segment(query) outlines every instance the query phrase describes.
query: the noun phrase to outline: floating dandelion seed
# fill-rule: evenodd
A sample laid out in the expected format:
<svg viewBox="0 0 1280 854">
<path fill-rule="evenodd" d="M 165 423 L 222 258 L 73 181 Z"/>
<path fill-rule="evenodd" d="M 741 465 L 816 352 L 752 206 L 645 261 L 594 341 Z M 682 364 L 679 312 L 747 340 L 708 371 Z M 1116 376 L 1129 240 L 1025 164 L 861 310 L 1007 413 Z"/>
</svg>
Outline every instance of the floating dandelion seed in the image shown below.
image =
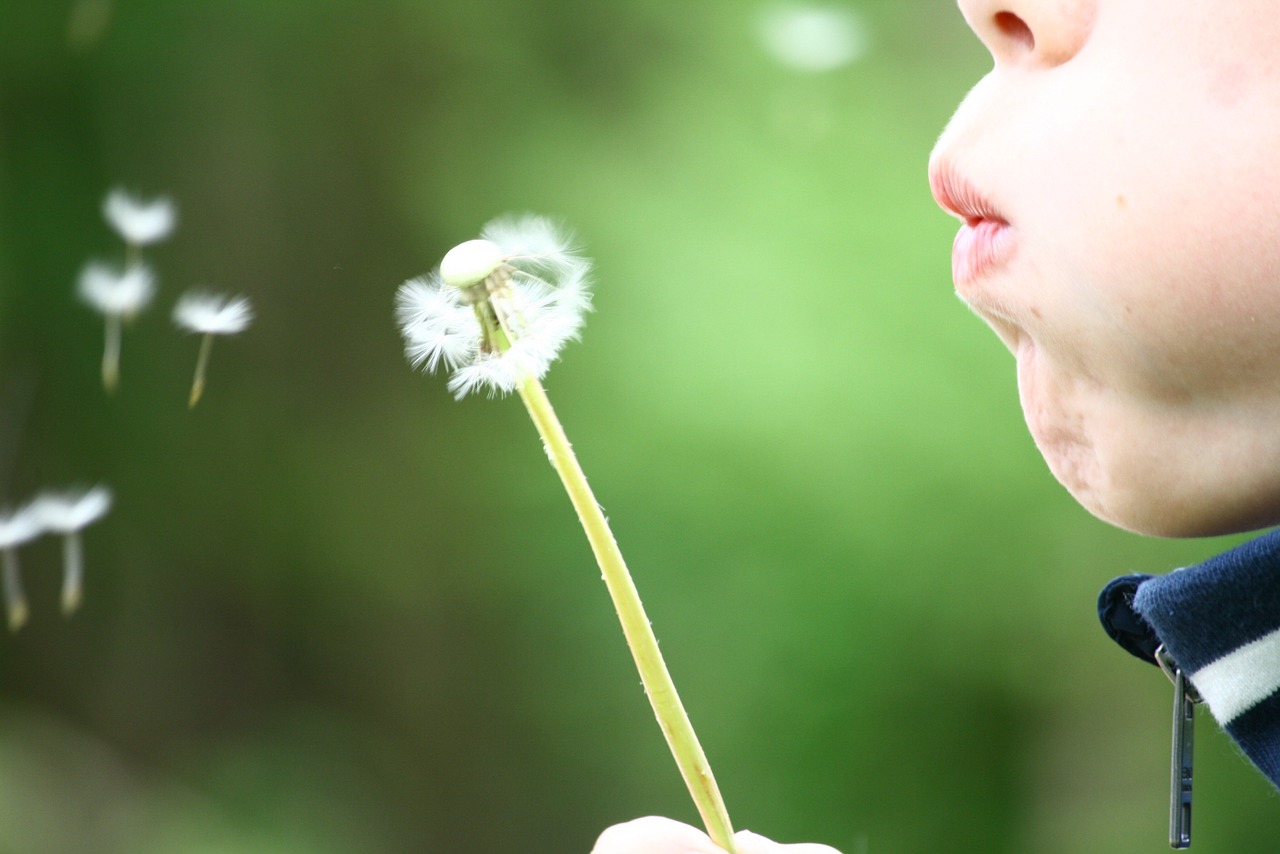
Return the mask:
<svg viewBox="0 0 1280 854">
<path fill-rule="evenodd" d="M 136 255 L 143 246 L 161 241 L 171 234 L 176 224 L 177 214 L 175 203 L 167 197 L 160 197 L 150 200 L 144 200 L 117 187 L 109 192 L 103 203 L 103 214 L 109 223 L 125 241 L 131 254 L 131 261 L 137 261 Z"/>
<path fill-rule="evenodd" d="M 103 385 L 110 393 L 118 386 L 122 326 L 124 321 L 130 320 L 147 306 L 153 297 L 155 289 L 153 272 L 145 264 L 138 262 L 121 269 L 99 261 L 91 261 L 83 268 L 78 281 L 78 293 L 82 300 L 105 316 L 105 339 L 102 366 Z"/>
<path fill-rule="evenodd" d="M 442 366 L 452 373 L 448 386 L 458 399 L 484 386 L 490 394 L 511 392 L 524 377 L 542 378 L 567 341 L 578 337 L 584 312 L 590 308 L 588 284 L 591 262 L 573 251 L 570 237 L 545 217 L 525 216 L 495 220 L 484 227 L 481 239 L 468 241 L 452 249 L 433 273 L 404 282 L 396 294 L 396 313 L 410 363 L 431 372 Z"/>
<path fill-rule="evenodd" d="M 154 274 L 145 264 L 134 265 L 121 269 L 102 262 L 89 262 L 83 269 L 79 281 L 79 291 L 82 298 L 92 306 L 105 314 L 113 314 L 128 318 L 133 316 L 147 306 L 154 294 Z"/>
<path fill-rule="evenodd" d="M 3 591 L 9 631 L 18 631 L 28 619 L 28 605 L 21 579 L 17 556 L 18 547 L 40 535 L 44 531 L 31 507 L 27 506 L 19 509 L 0 513 L 0 571 L 3 577 Z"/>
<path fill-rule="evenodd" d="M 253 318 L 250 302 L 246 297 L 229 297 L 198 292 L 189 292 L 181 297 L 175 307 L 173 314 L 174 322 L 183 329 L 203 336 L 198 356 L 188 407 L 194 407 L 201 397 L 214 335 L 232 335 L 243 331 L 249 326 Z"/>
<path fill-rule="evenodd" d="M 62 535 L 64 542 L 64 580 L 62 592 L 62 613 L 69 615 L 77 609 L 81 600 L 83 584 L 83 552 L 80 531 L 106 514 L 112 504 L 112 494 L 106 487 L 99 486 L 86 490 L 61 493 L 44 493 L 31 504 L 31 513 L 43 530 Z"/>
<path fill-rule="evenodd" d="M 760 18 L 759 32 L 766 50 L 780 63 L 798 71 L 810 73 L 829 72 L 853 63 L 867 52 L 870 42 L 868 29 L 863 19 L 852 9 L 835 6 L 803 4 L 770 7 Z"/>
</svg>

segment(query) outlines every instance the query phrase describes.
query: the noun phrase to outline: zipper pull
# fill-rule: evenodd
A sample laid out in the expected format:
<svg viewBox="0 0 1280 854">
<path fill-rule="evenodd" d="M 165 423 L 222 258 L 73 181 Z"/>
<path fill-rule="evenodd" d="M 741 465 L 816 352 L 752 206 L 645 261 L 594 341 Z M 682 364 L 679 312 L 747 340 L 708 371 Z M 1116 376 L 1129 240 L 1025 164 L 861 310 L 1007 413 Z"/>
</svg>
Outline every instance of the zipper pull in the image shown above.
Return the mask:
<svg viewBox="0 0 1280 854">
<path fill-rule="evenodd" d="M 1174 684 L 1172 749 L 1170 785 L 1170 815 L 1169 834 L 1170 846 L 1174 849 L 1188 849 L 1191 843 L 1191 820 L 1195 705 L 1202 700 L 1162 643 L 1156 650 L 1154 655 L 1156 662 Z"/>
</svg>

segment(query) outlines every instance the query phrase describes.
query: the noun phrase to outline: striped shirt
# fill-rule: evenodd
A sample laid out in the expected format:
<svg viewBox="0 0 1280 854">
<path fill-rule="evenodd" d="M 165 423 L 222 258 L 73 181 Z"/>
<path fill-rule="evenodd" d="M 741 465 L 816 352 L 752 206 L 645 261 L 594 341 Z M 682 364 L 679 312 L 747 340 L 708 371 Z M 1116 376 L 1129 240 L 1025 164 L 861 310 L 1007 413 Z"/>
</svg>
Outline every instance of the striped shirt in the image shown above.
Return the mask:
<svg viewBox="0 0 1280 854">
<path fill-rule="evenodd" d="M 1131 575 L 1113 580 L 1099 598 L 1099 614 L 1108 633 L 1126 650 L 1153 663 L 1155 650 L 1161 643 L 1189 680 L 1220 725 L 1231 735 L 1246 755 L 1273 784 L 1280 788 L 1280 529 L 1246 543 L 1205 562 L 1161 576 Z"/>
</svg>

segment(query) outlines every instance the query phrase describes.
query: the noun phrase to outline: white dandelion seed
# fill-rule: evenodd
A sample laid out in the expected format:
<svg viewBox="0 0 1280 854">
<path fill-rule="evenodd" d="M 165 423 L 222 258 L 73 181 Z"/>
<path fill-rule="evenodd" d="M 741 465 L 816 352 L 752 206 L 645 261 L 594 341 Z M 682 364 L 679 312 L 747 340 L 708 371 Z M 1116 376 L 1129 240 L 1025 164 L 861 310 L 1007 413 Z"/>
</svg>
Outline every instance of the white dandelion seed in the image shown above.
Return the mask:
<svg viewBox="0 0 1280 854">
<path fill-rule="evenodd" d="M 181 327 L 195 333 L 225 335 L 236 334 L 245 330 L 250 324 L 253 318 L 251 306 L 248 299 L 242 296 L 232 297 L 193 291 L 183 295 L 175 306 L 173 314 L 174 321 Z"/>
<path fill-rule="evenodd" d="M 30 505 L 32 514 L 43 530 L 62 535 L 64 548 L 64 579 L 62 593 L 62 613 L 69 615 L 77 609 L 82 598 L 83 578 L 83 550 L 80 534 L 81 530 L 104 516 L 110 508 L 112 501 L 111 491 L 102 485 L 85 490 L 70 491 L 63 493 L 43 493 Z"/>
<path fill-rule="evenodd" d="M 85 265 L 79 276 L 77 290 L 81 299 L 105 316 L 105 334 L 102 373 L 104 387 L 110 392 L 118 386 L 122 327 L 124 321 L 132 319 L 149 304 L 155 294 L 155 279 L 151 269 L 141 262 L 120 268 L 98 261 L 91 261 Z"/>
<path fill-rule="evenodd" d="M 131 317 L 137 314 L 149 304 L 155 293 L 154 275 L 149 267 L 144 264 L 131 265 L 125 268 L 119 268 L 100 261 L 90 261 L 82 270 L 78 284 L 79 294 L 85 302 L 104 314 Z"/>
<path fill-rule="evenodd" d="M 248 328 L 253 319 L 251 304 L 247 298 L 242 296 L 230 297 L 194 291 L 183 295 L 175 306 L 172 319 L 180 327 L 190 332 L 203 335 L 189 399 L 189 407 L 194 407 L 202 395 L 206 372 L 214 336 L 238 334 Z"/>
<path fill-rule="evenodd" d="M 27 622 L 29 609 L 21 578 L 17 555 L 18 547 L 40 535 L 44 530 L 30 506 L 0 512 L 0 571 L 2 575 L 3 591 L 9 630 L 15 632 Z"/>
<path fill-rule="evenodd" d="M 801 72 L 816 73 L 828 72 L 852 64 L 867 52 L 871 41 L 868 28 L 862 17 L 852 9 L 833 5 L 796 4 L 775 6 L 765 11 L 760 18 L 759 33 L 765 49 L 779 63 Z"/>
<path fill-rule="evenodd" d="M 566 342 L 579 336 L 585 311 L 590 310 L 590 261 L 573 250 L 570 236 L 545 217 L 528 215 L 497 219 L 483 227 L 480 238 L 454 246 L 433 273 L 406 281 L 396 292 L 396 315 L 405 343 L 406 355 L 413 366 L 432 372 L 442 367 L 451 373 L 448 388 L 459 398 L 484 387 L 490 394 L 511 392 L 524 377 L 542 378 Z"/>
<path fill-rule="evenodd" d="M 145 200 L 118 187 L 109 192 L 103 203 L 103 214 L 109 223 L 131 248 L 135 249 L 163 240 L 171 234 L 176 225 L 177 215 L 176 206 L 168 196 Z"/>
</svg>

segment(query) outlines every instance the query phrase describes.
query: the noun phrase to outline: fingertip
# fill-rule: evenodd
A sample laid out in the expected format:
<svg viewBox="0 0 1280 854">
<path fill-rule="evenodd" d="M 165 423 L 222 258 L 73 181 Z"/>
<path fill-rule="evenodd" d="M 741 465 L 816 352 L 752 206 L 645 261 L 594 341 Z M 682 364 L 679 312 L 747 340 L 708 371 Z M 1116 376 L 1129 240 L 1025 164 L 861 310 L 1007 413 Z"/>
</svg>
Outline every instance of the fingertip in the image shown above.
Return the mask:
<svg viewBox="0 0 1280 854">
<path fill-rule="evenodd" d="M 590 854 L 723 854 L 723 850 L 713 844 L 706 834 L 689 825 L 659 816 L 646 816 L 607 828 L 598 838 Z"/>
<path fill-rule="evenodd" d="M 778 843 L 751 831 L 743 830 L 735 834 L 734 841 L 738 854 L 841 854 L 837 850 L 826 845 L 813 843 L 785 844 Z"/>
<path fill-rule="evenodd" d="M 782 846 L 760 835 L 748 830 L 744 830 L 736 832 L 733 838 L 735 847 L 739 854 L 776 854 Z"/>
</svg>

